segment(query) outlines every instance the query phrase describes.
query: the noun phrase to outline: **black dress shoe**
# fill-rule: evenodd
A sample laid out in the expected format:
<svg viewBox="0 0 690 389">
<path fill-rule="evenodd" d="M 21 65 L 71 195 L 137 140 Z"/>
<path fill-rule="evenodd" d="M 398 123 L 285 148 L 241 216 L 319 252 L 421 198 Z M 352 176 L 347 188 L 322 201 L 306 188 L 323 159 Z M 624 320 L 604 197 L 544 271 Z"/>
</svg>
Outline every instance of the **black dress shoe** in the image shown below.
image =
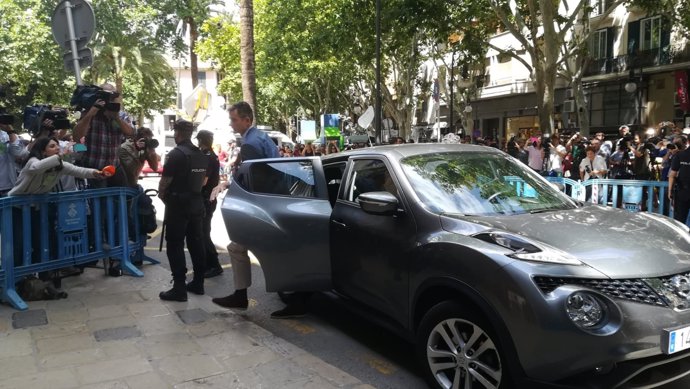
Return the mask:
<svg viewBox="0 0 690 389">
<path fill-rule="evenodd" d="M 270 317 L 273 319 L 287 319 L 303 317 L 307 314 L 307 310 L 305 305 L 301 304 L 291 304 L 280 310 L 271 313 Z"/>
<path fill-rule="evenodd" d="M 203 281 L 196 281 L 194 280 L 186 284 L 186 290 L 197 295 L 204 295 L 205 292 L 204 289 Z"/>
<path fill-rule="evenodd" d="M 222 267 L 213 267 L 215 268 L 211 268 L 205 271 L 204 276 L 204 278 L 212 278 L 218 276 L 222 274 L 224 270 L 223 271 Z"/>
<path fill-rule="evenodd" d="M 184 287 L 180 288 L 181 287 L 173 287 L 172 289 L 160 293 L 159 296 L 160 300 L 170 301 L 187 302 L 187 292 Z"/>
<path fill-rule="evenodd" d="M 225 308 L 232 309 L 246 310 L 248 306 L 248 299 L 240 297 L 235 294 L 230 295 L 225 297 L 219 298 L 213 298 L 212 302 L 220 306 Z"/>
</svg>

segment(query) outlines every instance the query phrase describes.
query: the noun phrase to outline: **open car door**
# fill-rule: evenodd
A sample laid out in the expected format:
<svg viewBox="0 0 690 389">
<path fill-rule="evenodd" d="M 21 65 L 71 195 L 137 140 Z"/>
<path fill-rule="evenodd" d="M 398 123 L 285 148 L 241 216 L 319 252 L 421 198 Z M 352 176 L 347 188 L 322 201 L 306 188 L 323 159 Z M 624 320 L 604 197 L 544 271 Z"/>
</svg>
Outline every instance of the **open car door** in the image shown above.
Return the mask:
<svg viewBox="0 0 690 389">
<path fill-rule="evenodd" d="M 319 291 L 331 289 L 331 267 L 329 237 L 329 220 L 332 209 L 329 201 L 323 168 L 319 157 L 264 159 L 243 162 L 229 188 L 221 207 L 222 215 L 231 240 L 249 249 L 260 262 L 266 281 L 266 288 L 268 292 L 291 291 Z"/>
</svg>

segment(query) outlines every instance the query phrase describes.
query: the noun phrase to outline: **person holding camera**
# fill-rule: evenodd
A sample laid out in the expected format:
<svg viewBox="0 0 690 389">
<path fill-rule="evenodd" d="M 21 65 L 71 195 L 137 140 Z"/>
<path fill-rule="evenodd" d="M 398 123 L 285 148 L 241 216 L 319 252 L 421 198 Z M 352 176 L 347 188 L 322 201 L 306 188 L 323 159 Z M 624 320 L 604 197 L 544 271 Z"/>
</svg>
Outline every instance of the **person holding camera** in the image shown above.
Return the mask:
<svg viewBox="0 0 690 389">
<path fill-rule="evenodd" d="M 27 153 L 13 129 L 11 125 L 12 122 L 8 118 L 9 123 L 0 123 L 0 197 L 6 196 L 11 189 L 15 186 L 18 176 L 18 168 L 17 161 L 25 156 Z"/>
<path fill-rule="evenodd" d="M 158 168 L 159 158 L 155 150 L 159 146 L 159 142 L 153 138 L 153 133 L 149 128 L 141 127 L 137 129 L 135 138 L 128 138 L 120 147 L 118 153 L 119 161 L 127 181 L 127 186 L 137 188 L 138 179 L 145 162 L 147 162 L 153 171 L 157 171 Z"/>
<path fill-rule="evenodd" d="M 91 107 L 86 110 L 77 124 L 73 132 L 74 138 L 79 140 L 84 136 L 87 149 L 82 158 L 82 165 L 89 168 L 100 169 L 109 165 L 118 166 L 118 151 L 124 137 L 134 136 L 134 130 L 120 115 L 122 99 L 119 93 L 112 91 L 113 87 L 106 84 L 102 86 L 103 90 Z M 88 182 L 92 188 L 99 188 L 109 186 L 125 186 L 124 172 L 117 168 L 116 174 L 107 180 L 92 180 Z"/>
<path fill-rule="evenodd" d="M 597 155 L 594 147 L 588 146 L 586 149 L 586 157 L 581 161 L 579 166 L 580 172 L 580 178 L 583 182 L 591 179 L 604 178 L 606 177 L 607 171 L 606 161 L 601 157 Z M 592 196 L 592 186 L 586 186 L 586 201 L 590 201 Z"/>
</svg>

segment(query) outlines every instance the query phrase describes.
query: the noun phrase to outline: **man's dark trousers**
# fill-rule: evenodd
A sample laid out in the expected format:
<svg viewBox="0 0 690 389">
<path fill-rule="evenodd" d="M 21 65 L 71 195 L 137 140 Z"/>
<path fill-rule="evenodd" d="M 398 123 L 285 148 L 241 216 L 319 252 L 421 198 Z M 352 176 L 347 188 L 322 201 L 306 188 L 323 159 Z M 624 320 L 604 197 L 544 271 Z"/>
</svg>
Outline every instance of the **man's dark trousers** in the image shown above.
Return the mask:
<svg viewBox="0 0 690 389">
<path fill-rule="evenodd" d="M 203 236 L 206 260 L 206 269 L 216 269 L 221 267 L 218 257 L 218 253 L 214 244 L 211 238 L 211 224 L 213 215 L 218 201 L 213 201 L 205 201 L 205 215 L 203 219 Z"/>
<path fill-rule="evenodd" d="M 195 194 L 186 199 L 180 199 L 173 196 L 166 203 L 165 219 L 166 229 L 167 254 L 173 277 L 173 281 L 185 283 L 187 270 L 184 250 L 185 240 L 191 257 L 194 274 L 194 279 L 203 280 L 205 269 L 205 252 L 203 238 L 203 220 L 205 212 L 201 195 Z"/>
</svg>

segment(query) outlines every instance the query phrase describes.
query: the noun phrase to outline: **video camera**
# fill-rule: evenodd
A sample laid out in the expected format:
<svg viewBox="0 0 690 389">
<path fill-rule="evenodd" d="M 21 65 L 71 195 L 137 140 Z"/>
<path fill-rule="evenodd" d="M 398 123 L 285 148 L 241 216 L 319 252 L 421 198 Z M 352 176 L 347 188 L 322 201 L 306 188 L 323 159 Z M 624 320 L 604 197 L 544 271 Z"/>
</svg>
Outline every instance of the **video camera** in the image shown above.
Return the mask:
<svg viewBox="0 0 690 389">
<path fill-rule="evenodd" d="M 75 90 L 70 101 L 70 105 L 74 107 L 77 110 L 83 110 L 91 108 L 98 100 L 103 100 L 107 105 L 120 95 L 117 92 L 104 90 L 103 88 L 93 85 L 79 85 Z M 118 112 L 119 110 L 119 103 L 118 105 Z"/>
<path fill-rule="evenodd" d="M 40 133 L 42 129 L 55 130 L 67 129 L 71 128 L 71 124 L 68 118 L 68 112 L 64 109 L 53 109 L 53 107 L 49 105 L 35 105 L 24 108 L 23 121 L 23 125 L 33 137 L 37 137 Z M 45 120 L 52 120 L 52 126 L 47 129 L 44 125 Z"/>
<path fill-rule="evenodd" d="M 145 147 L 148 149 L 154 149 L 158 147 L 159 145 L 159 141 L 156 139 L 146 139 L 145 142 Z"/>
</svg>

